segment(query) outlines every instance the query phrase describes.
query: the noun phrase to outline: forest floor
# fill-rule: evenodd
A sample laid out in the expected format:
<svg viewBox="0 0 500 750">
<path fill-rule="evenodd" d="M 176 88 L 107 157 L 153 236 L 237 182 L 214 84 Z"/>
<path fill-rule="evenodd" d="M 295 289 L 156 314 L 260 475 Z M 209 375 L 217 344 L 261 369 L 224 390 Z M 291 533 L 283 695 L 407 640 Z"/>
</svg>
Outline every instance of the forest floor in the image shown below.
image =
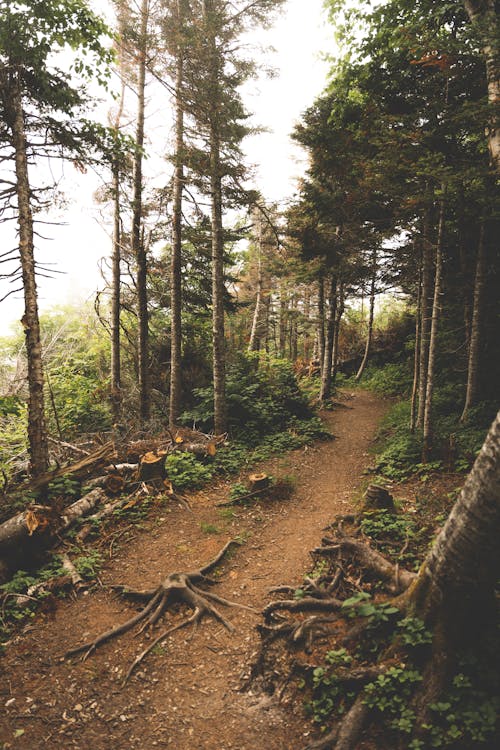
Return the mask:
<svg viewBox="0 0 500 750">
<path fill-rule="evenodd" d="M 232 634 L 216 621 L 205 618 L 194 634 L 189 628 L 172 634 L 152 651 L 123 688 L 122 681 L 135 657 L 148 645 L 147 635 L 134 636 L 133 631 L 103 645 L 85 661 L 61 658 L 65 651 L 128 619 L 134 612 L 133 605 L 118 598 L 109 588 L 111 584 L 124 584 L 133 588 L 152 588 L 173 571 L 187 571 L 209 562 L 229 539 L 238 537 L 244 542 L 219 565 L 220 579 L 212 591 L 235 602 L 252 606 L 259 612 L 270 601 L 269 588 L 282 584 L 299 585 L 311 566 L 309 551 L 320 542 L 322 530 L 338 514 L 350 512 L 366 483 L 362 474 L 370 463 L 369 447 L 387 404 L 368 392 L 358 391 L 343 407 L 322 416 L 337 439 L 291 452 L 266 463 L 264 469 L 274 476 L 295 476 L 295 490 L 288 501 L 255 500 L 247 506 L 228 510 L 215 507 L 227 498 L 231 482 L 224 482 L 189 497 L 193 514 L 176 505 L 161 505 L 144 523 L 142 528 L 124 529 L 112 537 L 106 549 L 107 559 L 99 575 L 99 584 L 74 597 L 59 601 L 55 609 L 38 613 L 13 640 L 0 660 L 0 743 L 3 749 L 34 750 L 38 748 L 96 750 L 167 747 L 184 750 L 299 750 L 312 730 L 302 711 L 238 689 L 259 644 L 259 615 L 245 610 L 218 607 L 236 628 Z M 183 618 L 180 613 L 166 616 L 174 624 Z"/>
</svg>

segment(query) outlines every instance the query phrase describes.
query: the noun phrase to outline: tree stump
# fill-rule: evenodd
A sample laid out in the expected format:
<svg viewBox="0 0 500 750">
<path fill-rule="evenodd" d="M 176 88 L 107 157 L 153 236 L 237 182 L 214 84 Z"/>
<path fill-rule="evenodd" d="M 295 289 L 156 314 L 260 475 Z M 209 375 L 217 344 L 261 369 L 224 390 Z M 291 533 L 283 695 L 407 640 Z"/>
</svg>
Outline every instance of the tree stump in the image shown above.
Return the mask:
<svg viewBox="0 0 500 750">
<path fill-rule="evenodd" d="M 270 485 L 270 478 L 267 474 L 263 473 L 257 473 L 249 475 L 249 481 L 250 483 L 249 492 L 254 492 L 262 490 L 266 488 Z"/>
<path fill-rule="evenodd" d="M 370 484 L 365 493 L 364 500 L 362 508 L 363 512 L 368 511 L 383 510 L 396 511 L 393 497 L 386 488 L 375 484 Z"/>
<path fill-rule="evenodd" d="M 164 450 L 157 451 L 150 451 L 143 455 L 140 460 L 137 477 L 139 481 L 146 481 L 159 478 L 163 479 L 166 475 L 165 464 L 165 459 L 168 452 Z"/>
</svg>

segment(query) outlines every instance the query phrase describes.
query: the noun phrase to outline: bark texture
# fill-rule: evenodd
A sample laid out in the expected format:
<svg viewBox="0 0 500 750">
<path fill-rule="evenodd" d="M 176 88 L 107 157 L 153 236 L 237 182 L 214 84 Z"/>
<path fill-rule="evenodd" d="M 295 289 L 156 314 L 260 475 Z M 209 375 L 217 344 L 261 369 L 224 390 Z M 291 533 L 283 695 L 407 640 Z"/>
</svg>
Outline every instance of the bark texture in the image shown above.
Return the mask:
<svg viewBox="0 0 500 750">
<path fill-rule="evenodd" d="M 485 281 L 485 255 L 484 220 L 481 225 L 478 247 L 474 289 L 471 330 L 470 335 L 467 380 L 466 397 L 463 412 L 461 416 L 461 421 L 465 421 L 469 410 L 478 401 L 479 381 L 479 357 L 481 342 L 481 323 Z"/>
<path fill-rule="evenodd" d="M 326 400 L 331 396 L 333 353 L 335 333 L 335 328 L 337 301 L 337 276 L 332 273 L 328 296 L 329 308 L 325 346 L 324 359 L 322 367 L 322 377 L 320 397 L 321 402 Z"/>
<path fill-rule="evenodd" d="M 367 336 L 363 359 L 356 375 L 356 381 L 360 380 L 366 367 L 371 349 L 373 336 L 374 307 L 375 305 L 376 281 L 377 265 L 377 250 L 374 248 L 372 256 L 372 270 L 370 286 L 369 318 Z"/>
<path fill-rule="evenodd" d="M 27 145 L 24 127 L 24 117 L 20 82 L 18 76 L 14 74 L 10 89 L 11 99 L 6 105 L 15 156 L 16 186 L 18 207 L 19 251 L 23 283 L 25 310 L 21 321 L 25 335 L 27 357 L 29 398 L 28 403 L 28 435 L 31 473 L 35 477 L 44 474 L 48 466 L 48 445 L 44 411 L 44 377 L 38 308 L 34 246 L 33 221 L 31 206 L 31 193 L 28 170 Z"/>
<path fill-rule="evenodd" d="M 140 15 L 141 20 L 137 53 L 137 88 L 138 102 L 136 132 L 135 136 L 136 144 L 134 160 L 133 185 L 132 251 L 136 260 L 137 270 L 137 280 L 138 344 L 138 361 L 140 404 L 140 416 L 142 421 L 148 421 L 150 414 L 149 373 L 148 369 L 149 359 L 148 323 L 147 272 L 147 256 L 143 233 L 142 167 L 144 140 L 145 110 L 145 92 L 147 49 L 147 34 L 149 14 L 149 0 L 142 0 Z"/>
<path fill-rule="evenodd" d="M 175 425 L 180 414 L 181 408 L 182 335 L 182 203 L 184 172 L 184 110 L 182 94 L 182 90 L 184 71 L 183 46 L 180 37 L 177 48 L 175 98 L 175 158 L 173 188 L 172 232 L 171 279 L 171 357 L 170 382 L 169 422 L 171 426 Z M 183 0 L 177 0 L 177 34 L 181 35 L 181 27 L 183 20 Z"/>
<path fill-rule="evenodd" d="M 496 172 L 500 174 L 500 126 L 499 121 L 500 89 L 500 41 L 498 17 L 495 0 L 465 0 L 464 4 L 472 23 L 477 27 L 483 48 L 483 52 L 485 60 L 488 95 L 488 99 L 492 112 L 487 131 L 488 142 L 492 165 Z"/>
</svg>

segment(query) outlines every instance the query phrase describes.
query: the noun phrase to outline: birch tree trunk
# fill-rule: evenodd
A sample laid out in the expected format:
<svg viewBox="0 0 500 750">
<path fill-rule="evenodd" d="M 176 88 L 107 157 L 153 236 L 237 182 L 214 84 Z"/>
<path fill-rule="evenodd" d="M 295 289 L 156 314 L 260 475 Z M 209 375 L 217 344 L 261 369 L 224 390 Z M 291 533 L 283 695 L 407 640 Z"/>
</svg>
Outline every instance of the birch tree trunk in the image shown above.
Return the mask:
<svg viewBox="0 0 500 750">
<path fill-rule="evenodd" d="M 322 368 L 322 375 L 320 397 L 321 402 L 325 401 L 331 396 L 332 374 L 332 363 L 334 339 L 337 298 L 337 278 L 335 274 L 332 274 L 330 282 L 329 292 L 328 296 L 329 308 L 325 346 L 324 362 Z"/>
<path fill-rule="evenodd" d="M 370 288 L 369 315 L 367 337 L 363 359 L 355 378 L 356 382 L 360 380 L 366 367 L 371 349 L 373 334 L 374 308 L 375 302 L 376 283 L 377 263 L 377 251 L 375 248 L 372 253 L 372 272 Z"/>
<path fill-rule="evenodd" d="M 466 10 L 472 23 L 477 27 L 483 48 L 483 53 L 485 60 L 488 97 L 488 101 L 492 109 L 492 113 L 487 130 L 487 134 L 492 166 L 496 172 L 500 174 L 500 127 L 498 110 L 500 103 L 500 40 L 498 16 L 497 14 L 495 0 L 464 0 Z"/>
<path fill-rule="evenodd" d="M 262 220 L 259 216 L 259 231 L 257 252 L 258 256 L 257 275 L 257 285 L 255 306 L 248 348 L 249 352 L 259 351 L 260 347 L 260 323 L 262 315 L 263 274 L 262 266 L 263 234 Z"/>
<path fill-rule="evenodd" d="M 473 302 L 471 331 L 470 338 L 466 395 L 464 407 L 461 417 L 461 422 L 465 422 L 469 409 L 478 401 L 479 381 L 479 356 L 481 340 L 481 325 L 483 302 L 485 279 L 485 244 L 484 237 L 485 229 L 484 218 L 481 224 L 478 245 Z"/>
<path fill-rule="evenodd" d="M 44 408 L 44 378 L 38 309 L 34 245 L 33 220 L 31 206 L 31 191 L 28 172 L 27 145 L 24 127 L 24 116 L 20 82 L 17 73 L 12 73 L 11 96 L 6 108 L 15 156 L 16 187 L 18 210 L 19 250 L 23 284 L 25 309 L 21 321 L 24 329 L 26 345 L 28 376 L 28 434 L 31 476 L 36 477 L 45 473 L 48 467 L 48 446 Z"/>
<path fill-rule="evenodd" d="M 149 15 L 149 0 L 142 0 L 140 14 L 140 27 L 137 54 L 137 91 L 138 101 L 137 118 L 135 139 L 136 143 L 134 159 L 133 182 L 132 251 L 136 260 L 137 272 L 138 350 L 138 370 L 140 398 L 140 417 L 143 422 L 147 421 L 150 416 L 149 359 L 148 303 L 147 290 L 147 255 L 144 240 L 143 224 L 142 177 L 142 169 L 144 138 L 145 108 L 146 65 L 147 57 L 147 34 Z"/>
<path fill-rule="evenodd" d="M 434 290 L 428 360 L 427 370 L 424 417 L 423 422 L 423 450 L 422 459 L 424 464 L 428 461 L 432 448 L 432 404 L 434 388 L 435 365 L 437 348 L 437 338 L 440 313 L 442 286 L 442 257 L 445 209 L 444 198 L 440 203 L 440 207 L 436 253 Z"/>
<path fill-rule="evenodd" d="M 184 72 L 183 45 L 181 41 L 182 25 L 184 20 L 183 5 L 183 0 L 177 0 L 177 34 L 179 35 L 177 47 L 175 97 L 175 158 L 173 184 L 171 271 L 171 356 L 170 379 L 169 422 L 171 427 L 175 426 L 181 412 L 182 342 L 182 205 L 184 174 L 184 112 L 182 90 Z"/>
</svg>

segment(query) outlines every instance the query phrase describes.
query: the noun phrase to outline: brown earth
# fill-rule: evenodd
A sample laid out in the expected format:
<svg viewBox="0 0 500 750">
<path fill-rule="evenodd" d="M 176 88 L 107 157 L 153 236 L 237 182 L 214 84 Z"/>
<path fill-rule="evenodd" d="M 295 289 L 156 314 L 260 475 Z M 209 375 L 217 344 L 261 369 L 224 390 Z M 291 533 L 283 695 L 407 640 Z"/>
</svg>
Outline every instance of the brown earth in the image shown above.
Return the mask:
<svg viewBox="0 0 500 750">
<path fill-rule="evenodd" d="M 236 629 L 231 634 L 220 624 L 206 618 L 194 633 L 186 629 L 175 633 L 149 655 L 123 689 L 121 683 L 134 657 L 148 645 L 147 636 L 129 633 L 104 645 L 86 661 L 61 659 L 63 652 L 128 619 L 134 606 L 119 599 L 107 588 L 111 583 L 124 583 L 133 588 L 154 588 L 168 573 L 193 569 L 211 560 L 228 539 L 238 536 L 245 541 L 221 566 L 220 584 L 213 589 L 220 595 L 260 611 L 269 600 L 269 587 L 286 583 L 298 586 L 312 564 L 308 552 L 319 543 L 322 530 L 336 514 L 348 512 L 360 491 L 363 470 L 370 464 L 368 448 L 386 405 L 371 394 L 360 391 L 344 407 L 323 416 L 337 439 L 293 452 L 264 466 L 273 476 L 288 474 L 296 478 L 296 489 L 290 501 L 262 501 L 228 512 L 214 506 L 228 497 L 229 481 L 190 498 L 193 514 L 177 506 L 161 505 L 143 529 L 119 530 L 105 547 L 108 559 L 100 575 L 98 587 L 58 604 L 56 611 L 40 614 L 14 639 L 0 663 L 0 738 L 4 749 L 35 750 L 40 748 L 94 750 L 167 747 L 186 750 L 301 750 L 311 729 L 301 712 L 237 689 L 260 641 L 255 627 L 260 616 L 244 610 L 221 608 Z M 167 615 L 173 623 L 182 621 L 181 612 Z"/>
</svg>

